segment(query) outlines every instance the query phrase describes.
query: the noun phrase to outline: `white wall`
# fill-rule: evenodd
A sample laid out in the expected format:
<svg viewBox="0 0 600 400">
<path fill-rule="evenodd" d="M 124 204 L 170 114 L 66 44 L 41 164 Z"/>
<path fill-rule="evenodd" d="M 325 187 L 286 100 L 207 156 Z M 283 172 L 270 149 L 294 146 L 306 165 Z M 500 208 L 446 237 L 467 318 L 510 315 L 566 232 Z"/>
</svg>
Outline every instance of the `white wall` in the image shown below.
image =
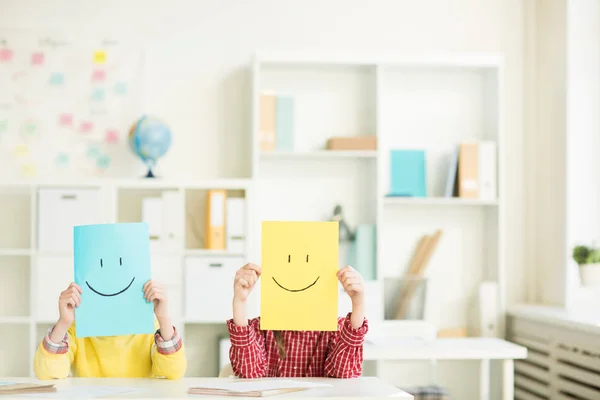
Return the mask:
<svg viewBox="0 0 600 400">
<path fill-rule="evenodd" d="M 523 119 L 522 107 L 523 21 L 522 2 L 518 0 L 373 0 L 369 1 L 349 0 L 218 0 L 124 1 L 108 0 L 100 2 L 69 0 L 42 2 L 31 0 L 0 0 L 0 29 L 47 29 L 79 35 L 96 31 L 118 38 L 140 38 L 145 41 L 148 51 L 147 65 L 146 110 L 161 116 L 169 122 L 176 135 L 173 147 L 160 166 L 165 177 L 213 177 L 248 176 L 250 161 L 248 153 L 250 132 L 249 75 L 247 69 L 253 50 L 275 50 L 319 52 L 392 53 L 430 51 L 459 52 L 502 52 L 506 57 L 506 151 L 510 159 L 507 174 L 507 192 L 508 236 L 506 260 L 508 267 L 508 303 L 523 301 L 525 294 L 524 232 Z M 478 388 L 459 386 L 454 388 L 456 398 L 472 398 Z M 394 380 L 405 381 L 401 375 Z"/>
<path fill-rule="evenodd" d="M 574 244 L 600 242 L 600 207 L 600 184 L 598 180 L 600 165 L 596 150 L 600 147 L 600 118 L 598 112 L 600 105 L 600 4 L 595 0 L 564 0 L 548 2 L 541 0 L 527 1 L 526 16 L 526 42 L 527 120 L 526 165 L 527 171 L 527 194 L 528 264 L 536 267 L 531 269 L 535 274 L 529 300 L 556 305 L 567 305 L 589 300 L 590 293 L 578 289 L 578 271 L 570 256 Z"/>
<path fill-rule="evenodd" d="M 571 249 L 578 244 L 600 244 L 600 160 L 598 153 L 600 145 L 600 3 L 594 0 L 569 1 L 567 10 L 568 54 L 567 65 L 567 145 L 566 149 L 567 175 L 567 258 L 568 274 L 567 304 L 579 303 L 586 294 L 578 291 L 579 283 L 576 264 L 571 257 Z M 600 298 L 599 292 L 595 297 Z"/>
</svg>

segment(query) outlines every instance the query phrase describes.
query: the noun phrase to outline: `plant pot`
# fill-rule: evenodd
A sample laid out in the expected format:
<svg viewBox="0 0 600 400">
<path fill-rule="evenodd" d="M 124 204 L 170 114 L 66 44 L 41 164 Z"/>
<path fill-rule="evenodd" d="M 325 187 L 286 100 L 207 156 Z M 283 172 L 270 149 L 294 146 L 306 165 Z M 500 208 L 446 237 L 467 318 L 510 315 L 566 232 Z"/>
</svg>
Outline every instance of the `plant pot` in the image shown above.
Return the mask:
<svg viewBox="0 0 600 400">
<path fill-rule="evenodd" d="M 593 287 L 600 286 L 600 262 L 595 264 L 583 264 L 579 266 L 580 274 L 581 278 L 582 286 L 589 287 Z"/>
</svg>

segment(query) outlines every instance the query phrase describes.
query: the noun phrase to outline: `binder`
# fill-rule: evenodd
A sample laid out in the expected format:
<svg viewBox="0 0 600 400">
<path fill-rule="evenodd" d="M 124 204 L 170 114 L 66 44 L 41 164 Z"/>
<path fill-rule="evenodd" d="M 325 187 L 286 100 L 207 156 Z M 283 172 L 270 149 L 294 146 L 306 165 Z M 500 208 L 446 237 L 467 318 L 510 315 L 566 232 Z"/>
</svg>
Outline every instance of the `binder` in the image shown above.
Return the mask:
<svg viewBox="0 0 600 400">
<path fill-rule="evenodd" d="M 275 149 L 276 135 L 276 97 L 274 94 L 266 93 L 261 93 L 259 101 L 259 111 L 260 115 L 259 122 L 260 150 L 263 151 L 272 151 Z"/>
<path fill-rule="evenodd" d="M 163 199 L 160 197 L 147 197 L 142 199 L 142 221 L 148 224 L 151 249 L 156 249 L 161 246 L 162 220 L 163 208 Z"/>
<path fill-rule="evenodd" d="M 459 149 L 460 148 L 456 147 L 451 154 L 447 179 L 445 191 L 445 197 L 454 197 L 456 194 L 456 182 L 458 165 Z"/>
<path fill-rule="evenodd" d="M 275 142 L 277 151 L 292 151 L 294 147 L 294 98 L 287 96 L 278 96 L 276 100 L 276 138 Z"/>
<path fill-rule="evenodd" d="M 478 308 L 479 332 L 481 337 L 498 337 L 499 333 L 498 328 L 498 286 L 496 282 L 488 281 L 480 283 L 478 297 Z"/>
<path fill-rule="evenodd" d="M 206 227 L 206 248 L 216 250 L 225 250 L 225 224 L 226 196 L 225 190 L 208 190 L 207 206 Z"/>
<path fill-rule="evenodd" d="M 238 253 L 243 253 L 245 249 L 245 198 L 227 198 L 226 203 L 226 247 L 228 251 Z"/>
<path fill-rule="evenodd" d="M 475 199 L 479 197 L 478 159 L 478 142 L 464 142 L 460 144 L 458 172 L 459 182 L 459 197 Z"/>
<path fill-rule="evenodd" d="M 485 200 L 495 200 L 497 197 L 497 147 L 495 142 L 489 141 L 479 142 L 479 159 L 478 163 L 479 171 L 479 198 Z"/>
<path fill-rule="evenodd" d="M 162 195 L 163 202 L 161 236 L 162 247 L 168 251 L 176 251 L 182 248 L 180 232 L 184 231 L 183 222 L 183 212 L 181 198 L 181 194 L 176 191 L 165 191 Z"/>
<path fill-rule="evenodd" d="M 426 158 L 425 151 L 421 150 L 391 150 L 390 192 L 390 196 L 415 197 L 427 197 L 426 170 Z"/>
</svg>

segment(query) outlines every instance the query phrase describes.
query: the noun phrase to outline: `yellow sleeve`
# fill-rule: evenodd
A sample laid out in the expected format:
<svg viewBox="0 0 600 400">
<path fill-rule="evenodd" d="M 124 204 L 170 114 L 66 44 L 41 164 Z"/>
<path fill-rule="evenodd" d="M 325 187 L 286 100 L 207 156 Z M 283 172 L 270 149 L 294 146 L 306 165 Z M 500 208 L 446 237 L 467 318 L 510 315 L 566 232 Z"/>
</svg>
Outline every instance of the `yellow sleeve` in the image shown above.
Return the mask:
<svg viewBox="0 0 600 400">
<path fill-rule="evenodd" d="M 49 338 L 48 332 L 42 341 L 38 346 L 34 358 L 34 372 L 38 379 L 60 379 L 69 377 L 72 362 L 77 350 L 75 331 L 75 326 L 73 323 L 68 330 L 64 340 L 60 343 L 52 343 Z"/>
<path fill-rule="evenodd" d="M 185 374 L 187 367 L 187 361 L 182 340 L 175 328 L 175 332 L 171 340 L 166 341 L 159 335 L 158 329 L 154 337 L 151 351 L 152 367 L 153 376 L 157 378 L 164 378 L 173 380 L 182 378 Z M 154 322 L 157 329 L 159 323 Z"/>
</svg>

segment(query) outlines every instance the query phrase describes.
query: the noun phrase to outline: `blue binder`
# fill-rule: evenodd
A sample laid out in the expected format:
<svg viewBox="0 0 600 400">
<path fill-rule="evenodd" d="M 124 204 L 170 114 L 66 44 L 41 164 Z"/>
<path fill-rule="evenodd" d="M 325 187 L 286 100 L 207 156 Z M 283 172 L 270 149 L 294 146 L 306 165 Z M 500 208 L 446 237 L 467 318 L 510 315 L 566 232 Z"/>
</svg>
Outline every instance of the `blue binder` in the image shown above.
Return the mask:
<svg viewBox="0 0 600 400">
<path fill-rule="evenodd" d="M 287 96 L 277 96 L 276 101 L 276 149 L 282 151 L 292 151 L 294 146 L 294 98 Z"/>
<path fill-rule="evenodd" d="M 376 279 L 376 268 L 377 262 L 376 258 L 377 254 L 376 249 L 376 225 L 368 224 L 361 224 L 356 227 L 356 234 L 355 239 L 350 248 L 348 256 L 349 264 L 355 268 L 363 277 L 364 281 L 371 281 Z"/>
<path fill-rule="evenodd" d="M 424 150 L 391 150 L 390 192 L 388 196 L 415 197 L 427 197 L 426 182 L 426 159 Z"/>
</svg>

